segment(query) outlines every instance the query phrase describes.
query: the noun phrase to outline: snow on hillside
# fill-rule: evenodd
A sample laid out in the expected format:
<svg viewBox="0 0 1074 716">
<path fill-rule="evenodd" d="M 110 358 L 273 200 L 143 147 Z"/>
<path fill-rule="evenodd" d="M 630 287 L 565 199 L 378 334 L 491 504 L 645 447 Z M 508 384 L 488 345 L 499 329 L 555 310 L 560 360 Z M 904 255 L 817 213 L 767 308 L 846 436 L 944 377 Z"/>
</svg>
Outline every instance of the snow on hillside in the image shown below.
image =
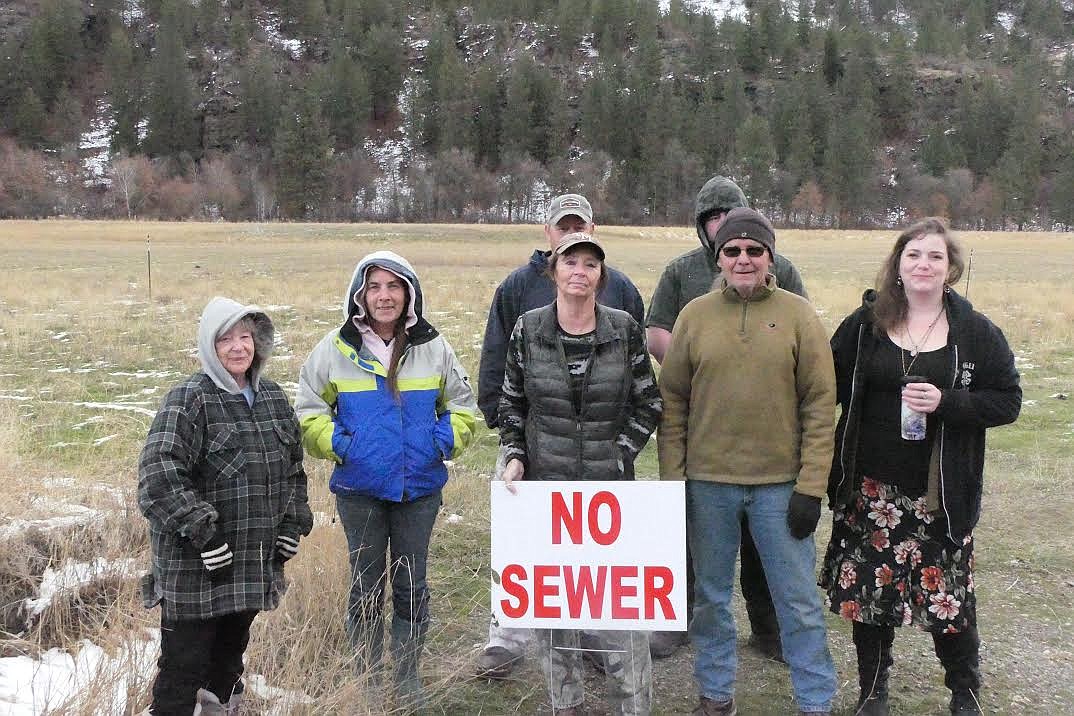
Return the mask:
<svg viewBox="0 0 1074 716">
<path fill-rule="evenodd" d="M 683 0 L 684 7 L 690 11 L 712 15 L 718 21 L 726 18 L 745 19 L 748 14 L 743 0 Z M 671 0 L 660 0 L 660 8 L 662 13 L 667 13 Z"/>
</svg>

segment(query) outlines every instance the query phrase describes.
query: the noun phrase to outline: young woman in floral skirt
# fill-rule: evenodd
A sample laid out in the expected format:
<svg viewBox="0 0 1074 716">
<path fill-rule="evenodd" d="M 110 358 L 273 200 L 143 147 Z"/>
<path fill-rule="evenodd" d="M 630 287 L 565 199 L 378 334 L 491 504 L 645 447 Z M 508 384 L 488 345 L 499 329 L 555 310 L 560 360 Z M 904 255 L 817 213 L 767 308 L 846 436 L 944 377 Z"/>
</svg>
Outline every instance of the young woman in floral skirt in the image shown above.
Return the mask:
<svg viewBox="0 0 1074 716">
<path fill-rule="evenodd" d="M 879 273 L 877 289 L 866 291 L 862 306 L 843 321 L 832 339 L 841 414 L 829 487 L 834 526 L 821 575 L 833 611 L 852 621 L 861 690 L 857 714 L 888 715 L 888 677 L 895 626 L 915 624 L 930 632 L 951 693 L 950 709 L 953 714 L 980 714 L 980 682 L 972 532 L 980 513 L 986 428 L 1013 422 L 1020 411 L 1021 391 L 1012 353 L 1001 331 L 950 288 L 961 276 L 963 265 L 960 248 L 941 221 L 927 218 L 901 234 Z"/>
</svg>

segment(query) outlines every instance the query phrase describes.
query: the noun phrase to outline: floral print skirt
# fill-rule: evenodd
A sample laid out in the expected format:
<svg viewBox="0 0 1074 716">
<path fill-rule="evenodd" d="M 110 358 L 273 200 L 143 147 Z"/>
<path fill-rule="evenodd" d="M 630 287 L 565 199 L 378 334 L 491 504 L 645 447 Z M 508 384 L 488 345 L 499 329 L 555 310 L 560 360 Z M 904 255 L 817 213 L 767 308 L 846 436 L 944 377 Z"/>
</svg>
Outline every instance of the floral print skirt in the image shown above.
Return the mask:
<svg viewBox="0 0 1074 716">
<path fill-rule="evenodd" d="M 819 580 L 820 586 L 827 590 L 828 603 L 832 611 L 848 619 L 878 626 L 901 626 L 913 624 L 933 633 L 954 633 L 976 624 L 973 570 L 974 561 L 972 534 L 956 545 L 948 539 L 942 514 L 927 512 L 925 496 L 911 497 L 894 487 L 865 477 L 854 501 L 835 511 L 832 535 L 825 556 Z"/>
</svg>

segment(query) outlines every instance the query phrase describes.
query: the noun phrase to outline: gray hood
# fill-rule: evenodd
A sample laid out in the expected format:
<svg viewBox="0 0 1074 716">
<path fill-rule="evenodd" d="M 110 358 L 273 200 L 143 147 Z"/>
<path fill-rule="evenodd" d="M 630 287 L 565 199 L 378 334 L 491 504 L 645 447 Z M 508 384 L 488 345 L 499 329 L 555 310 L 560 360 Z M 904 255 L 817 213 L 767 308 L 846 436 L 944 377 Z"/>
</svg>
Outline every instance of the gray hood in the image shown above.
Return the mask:
<svg viewBox="0 0 1074 716">
<path fill-rule="evenodd" d="M 728 211 L 738 207 L 748 207 L 745 195 L 737 184 L 729 178 L 721 176 L 714 176 L 707 181 L 699 191 L 696 198 L 694 215 L 695 227 L 701 244 L 711 252 L 714 248 L 713 244 L 705 234 L 702 217 L 716 210 Z"/>
<path fill-rule="evenodd" d="M 255 350 L 249 374 L 249 382 L 255 392 L 259 389 L 259 380 L 262 369 L 270 356 L 274 345 L 274 327 L 268 315 L 256 305 L 243 305 L 229 298 L 215 297 L 206 305 L 199 322 L 197 343 L 199 360 L 203 370 L 219 388 L 229 393 L 236 394 L 240 392 L 238 384 L 223 366 L 216 353 L 215 338 L 229 330 L 244 317 L 249 316 L 255 324 L 254 336 Z"/>
<path fill-rule="evenodd" d="M 402 278 L 408 286 L 410 299 L 407 308 L 407 318 L 405 326 L 408 329 L 414 326 L 422 316 L 423 297 L 417 276 L 411 264 L 403 257 L 391 251 L 384 250 L 371 253 L 361 259 L 355 269 L 344 299 L 343 310 L 345 323 L 365 318 L 364 294 L 367 274 L 370 268 L 377 267 L 388 271 Z"/>
</svg>

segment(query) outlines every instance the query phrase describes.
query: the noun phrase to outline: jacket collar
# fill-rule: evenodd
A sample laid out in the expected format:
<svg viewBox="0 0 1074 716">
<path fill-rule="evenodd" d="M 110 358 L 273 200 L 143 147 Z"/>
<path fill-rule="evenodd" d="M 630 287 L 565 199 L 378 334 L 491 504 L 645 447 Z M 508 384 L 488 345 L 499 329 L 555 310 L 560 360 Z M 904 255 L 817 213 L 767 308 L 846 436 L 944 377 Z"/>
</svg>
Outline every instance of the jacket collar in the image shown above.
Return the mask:
<svg viewBox="0 0 1074 716">
<path fill-rule="evenodd" d="M 714 290 L 721 292 L 725 299 L 730 302 L 739 303 L 759 302 L 768 299 L 778 288 L 778 284 L 775 276 L 771 273 L 767 274 L 764 284 L 747 299 L 742 298 L 722 274 L 718 274 L 714 282 Z"/>
<path fill-rule="evenodd" d="M 537 337 L 548 343 L 554 343 L 559 333 L 559 329 L 556 310 L 556 303 L 554 302 L 538 310 L 539 312 Z M 608 313 L 608 309 L 598 303 L 595 307 L 596 317 L 596 325 L 594 333 L 596 344 L 602 344 L 619 339 Z"/>
</svg>

